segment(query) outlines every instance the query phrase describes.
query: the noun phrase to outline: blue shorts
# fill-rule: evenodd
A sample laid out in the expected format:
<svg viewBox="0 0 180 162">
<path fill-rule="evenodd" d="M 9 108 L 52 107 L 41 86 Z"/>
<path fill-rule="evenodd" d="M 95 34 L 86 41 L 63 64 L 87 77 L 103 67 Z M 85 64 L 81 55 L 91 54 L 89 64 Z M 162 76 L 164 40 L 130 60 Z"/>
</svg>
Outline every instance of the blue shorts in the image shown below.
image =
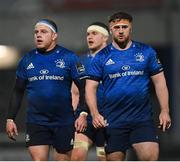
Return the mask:
<svg viewBox="0 0 180 162">
<path fill-rule="evenodd" d="M 110 153 L 119 151 L 125 153 L 127 149 L 129 149 L 132 145 L 133 144 L 143 142 L 159 142 L 157 132 L 157 130 L 153 122 L 151 121 L 144 121 L 146 122 L 141 122 L 128 124 L 124 124 L 122 127 L 118 128 L 106 128 L 105 133 L 106 142 L 105 149 L 106 153 Z"/>
<path fill-rule="evenodd" d="M 105 141 L 105 135 L 104 128 L 96 129 L 96 127 L 95 129 L 93 125 L 88 123 L 88 125 L 86 131 L 82 133 L 92 140 L 95 146 L 100 147 L 104 147 Z"/>
<path fill-rule="evenodd" d="M 27 124 L 26 136 L 25 138 L 27 147 L 31 146 L 44 145 L 51 145 L 55 148 L 58 153 L 65 153 L 73 149 L 74 134 L 75 130 L 75 129 L 73 125 L 71 126 L 55 127 L 51 127 L 39 125 L 33 124 Z"/>
</svg>

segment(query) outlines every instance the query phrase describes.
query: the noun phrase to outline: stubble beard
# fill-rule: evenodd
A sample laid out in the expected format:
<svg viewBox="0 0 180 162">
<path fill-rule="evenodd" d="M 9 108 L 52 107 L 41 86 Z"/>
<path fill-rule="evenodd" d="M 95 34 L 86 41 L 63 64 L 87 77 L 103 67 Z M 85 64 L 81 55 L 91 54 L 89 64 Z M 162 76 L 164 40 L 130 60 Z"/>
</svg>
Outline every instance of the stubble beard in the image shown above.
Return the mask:
<svg viewBox="0 0 180 162">
<path fill-rule="evenodd" d="M 125 49 L 126 48 L 128 43 L 130 39 L 128 38 L 123 41 L 119 41 L 118 39 L 114 37 L 114 40 L 118 46 L 122 49 Z"/>
</svg>

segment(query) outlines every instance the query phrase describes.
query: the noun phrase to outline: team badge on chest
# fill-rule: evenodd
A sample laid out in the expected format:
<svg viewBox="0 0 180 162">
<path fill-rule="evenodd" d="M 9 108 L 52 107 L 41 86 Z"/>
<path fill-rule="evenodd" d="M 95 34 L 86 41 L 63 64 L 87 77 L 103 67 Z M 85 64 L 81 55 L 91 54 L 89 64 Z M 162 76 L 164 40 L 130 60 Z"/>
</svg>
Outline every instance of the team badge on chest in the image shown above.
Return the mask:
<svg viewBox="0 0 180 162">
<path fill-rule="evenodd" d="M 56 65 L 56 67 L 63 68 L 65 67 L 65 63 L 63 59 L 59 59 L 55 61 Z"/>
<path fill-rule="evenodd" d="M 136 61 L 141 62 L 145 61 L 144 60 L 144 55 L 141 53 L 136 53 L 135 58 L 136 56 Z"/>
</svg>

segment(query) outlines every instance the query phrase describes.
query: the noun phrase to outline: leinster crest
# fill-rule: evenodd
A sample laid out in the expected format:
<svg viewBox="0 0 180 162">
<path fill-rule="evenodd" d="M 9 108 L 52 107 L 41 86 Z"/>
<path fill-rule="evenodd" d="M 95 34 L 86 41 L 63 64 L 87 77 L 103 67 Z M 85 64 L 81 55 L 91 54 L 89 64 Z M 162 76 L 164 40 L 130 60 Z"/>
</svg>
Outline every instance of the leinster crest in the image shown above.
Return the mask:
<svg viewBox="0 0 180 162">
<path fill-rule="evenodd" d="M 56 65 L 56 67 L 63 68 L 65 67 L 65 63 L 63 59 L 59 59 L 55 61 Z"/>
<path fill-rule="evenodd" d="M 141 62 L 145 61 L 144 60 L 144 55 L 142 53 L 138 53 L 134 56 L 136 57 L 136 61 Z"/>
</svg>

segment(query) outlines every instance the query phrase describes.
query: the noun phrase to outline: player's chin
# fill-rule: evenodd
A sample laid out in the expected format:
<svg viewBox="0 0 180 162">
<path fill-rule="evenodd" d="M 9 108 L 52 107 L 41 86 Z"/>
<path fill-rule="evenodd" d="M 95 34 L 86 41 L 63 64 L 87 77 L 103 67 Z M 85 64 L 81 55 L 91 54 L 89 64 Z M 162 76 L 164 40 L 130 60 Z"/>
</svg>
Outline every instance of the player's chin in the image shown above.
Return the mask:
<svg viewBox="0 0 180 162">
<path fill-rule="evenodd" d="M 94 45 L 92 44 L 88 44 L 88 47 L 90 50 L 94 48 Z"/>
<path fill-rule="evenodd" d="M 40 45 L 35 46 L 39 49 L 44 49 L 44 46 Z"/>
<path fill-rule="evenodd" d="M 42 49 L 46 47 L 42 44 L 38 44 L 37 42 L 36 46 L 38 49 Z"/>
<path fill-rule="evenodd" d="M 119 43 L 124 43 L 126 40 L 127 39 L 123 37 L 119 37 L 118 40 Z"/>
</svg>

